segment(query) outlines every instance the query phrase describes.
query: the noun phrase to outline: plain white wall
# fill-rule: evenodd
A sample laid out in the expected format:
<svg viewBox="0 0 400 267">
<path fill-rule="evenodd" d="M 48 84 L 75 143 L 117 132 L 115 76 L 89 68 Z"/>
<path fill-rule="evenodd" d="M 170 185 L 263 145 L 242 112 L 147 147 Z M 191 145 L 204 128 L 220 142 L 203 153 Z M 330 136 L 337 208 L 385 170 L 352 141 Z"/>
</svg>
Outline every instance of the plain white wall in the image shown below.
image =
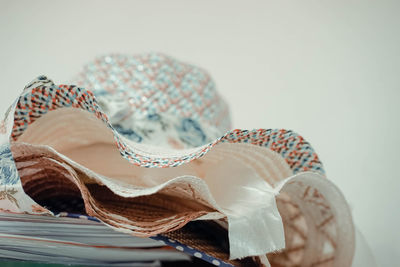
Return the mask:
<svg viewBox="0 0 400 267">
<path fill-rule="evenodd" d="M 399 163 L 400 139 L 399 135 L 400 95 L 400 1 L 390 1 L 192 1 L 0 1 L 0 108 L 4 111 L 27 83 L 40 74 L 46 74 L 57 83 L 66 82 L 88 61 L 95 56 L 110 52 L 134 54 L 151 51 L 160 51 L 206 68 L 216 80 L 219 90 L 230 104 L 235 128 L 288 128 L 301 133 L 315 148 L 325 165 L 328 177 L 342 189 L 352 207 L 355 221 L 365 236 L 380 266 L 394 266 L 400 252 L 400 186 Z"/>
</svg>

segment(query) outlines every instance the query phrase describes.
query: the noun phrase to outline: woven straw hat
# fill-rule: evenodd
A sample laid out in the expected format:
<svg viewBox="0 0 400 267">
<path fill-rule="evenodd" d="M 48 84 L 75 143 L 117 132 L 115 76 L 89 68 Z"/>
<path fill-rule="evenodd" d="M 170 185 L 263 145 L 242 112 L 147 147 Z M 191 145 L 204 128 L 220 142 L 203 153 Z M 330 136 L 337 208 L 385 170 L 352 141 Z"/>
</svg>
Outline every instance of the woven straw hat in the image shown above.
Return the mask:
<svg viewBox="0 0 400 267">
<path fill-rule="evenodd" d="M 267 258 L 253 251 L 251 242 L 266 244 L 271 240 L 278 240 L 267 255 L 269 262 L 274 266 L 350 266 L 354 250 L 354 230 L 347 203 L 338 189 L 326 179 L 323 167 L 316 153 L 304 138 L 290 130 L 277 129 L 237 130 L 230 131 L 229 109 L 216 90 L 213 81 L 205 71 L 161 54 L 154 53 L 137 56 L 111 55 L 99 58 L 88 64 L 74 81 L 74 85 L 56 85 L 43 75 L 26 86 L 21 96 L 11 108 L 3 125 L 3 134 L 12 141 L 2 143 L 5 158 L 15 161 L 13 182 L 2 178 L 2 183 L 13 187 L 19 197 L 13 205 L 2 205 L 10 210 L 34 213 L 51 213 L 51 210 L 81 212 L 99 219 L 118 230 L 141 236 L 151 236 L 214 264 L 246 266 L 250 264 L 267 265 Z M 278 213 L 264 220 L 279 229 L 279 222 L 283 222 L 284 240 L 278 232 L 259 231 L 256 226 L 253 235 L 244 236 L 232 227 L 232 215 L 220 208 L 221 199 L 214 189 L 222 186 L 214 181 L 226 172 L 232 173 L 246 171 L 262 179 L 273 197 L 264 200 L 273 206 L 276 200 Z M 10 161 L 1 160 L 0 164 L 10 166 Z M 247 185 L 243 178 L 238 184 Z M 152 187 L 148 181 L 157 181 Z M 238 205 L 244 205 L 238 196 Z M 230 184 L 225 184 L 228 193 Z M 255 223 L 250 217 L 248 223 Z M 240 245 L 240 235 L 244 241 Z M 133 178 L 137 183 L 131 184 Z"/>
</svg>

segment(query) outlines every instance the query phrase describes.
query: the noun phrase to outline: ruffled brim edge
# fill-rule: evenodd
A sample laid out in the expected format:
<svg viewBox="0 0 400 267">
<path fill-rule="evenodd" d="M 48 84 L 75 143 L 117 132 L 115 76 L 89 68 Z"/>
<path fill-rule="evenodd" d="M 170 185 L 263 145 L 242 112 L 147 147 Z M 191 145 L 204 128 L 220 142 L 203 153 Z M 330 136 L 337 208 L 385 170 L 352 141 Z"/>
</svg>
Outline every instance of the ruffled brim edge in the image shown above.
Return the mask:
<svg viewBox="0 0 400 267">
<path fill-rule="evenodd" d="M 16 102 L 14 113 L 14 121 L 11 136 L 12 141 L 16 141 L 32 123 L 49 112 L 60 108 L 69 107 L 81 109 L 91 113 L 98 119 L 102 121 L 112 132 L 118 148 L 122 156 L 130 162 L 135 165 L 148 168 L 158 168 L 175 167 L 189 162 L 203 156 L 215 146 L 220 143 L 226 142 L 231 143 L 246 143 L 255 145 L 265 147 L 279 154 L 288 164 L 294 174 L 305 171 L 313 171 L 324 175 L 324 169 L 317 155 L 309 143 L 301 136 L 291 130 L 277 129 L 266 129 L 244 130 L 236 129 L 228 132 L 214 141 L 199 147 L 184 151 L 179 151 L 177 156 L 168 156 L 152 155 L 151 151 L 147 151 L 143 150 L 141 144 L 135 143 L 123 137 L 111 124 L 108 119 L 107 115 L 103 112 L 94 95 L 91 91 L 71 85 L 56 85 L 44 76 L 40 76 L 25 87 L 24 91 Z M 171 150 L 172 154 L 177 151 Z"/>
</svg>

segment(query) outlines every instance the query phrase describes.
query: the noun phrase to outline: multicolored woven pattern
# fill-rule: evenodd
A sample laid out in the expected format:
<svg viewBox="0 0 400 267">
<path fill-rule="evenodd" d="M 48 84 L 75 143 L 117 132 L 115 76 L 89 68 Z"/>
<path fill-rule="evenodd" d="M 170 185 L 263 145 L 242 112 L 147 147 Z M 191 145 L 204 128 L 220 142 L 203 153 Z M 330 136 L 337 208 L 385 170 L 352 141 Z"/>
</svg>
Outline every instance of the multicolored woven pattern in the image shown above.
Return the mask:
<svg viewBox="0 0 400 267">
<path fill-rule="evenodd" d="M 237 129 L 229 132 L 216 140 L 204 146 L 198 148 L 196 151 L 181 157 L 157 158 L 146 156 L 136 153 L 123 141 L 118 132 L 109 122 L 107 116 L 102 110 L 92 92 L 75 86 L 61 85 L 57 86 L 45 77 L 41 76 L 26 87 L 24 93 L 18 100 L 14 116 L 14 125 L 12 137 L 15 141 L 27 128 L 32 123 L 37 119 L 52 110 L 65 107 L 70 107 L 82 109 L 92 113 L 101 120 L 113 131 L 116 142 L 122 156 L 133 164 L 144 167 L 174 167 L 191 161 L 202 156 L 206 153 L 214 146 L 221 142 L 238 143 L 248 143 L 266 147 L 280 154 L 287 162 L 293 171 L 295 173 L 309 170 L 324 173 L 323 167 L 316 154 L 308 142 L 303 138 L 294 132 L 286 130 L 259 129 L 250 131 Z"/>
<path fill-rule="evenodd" d="M 106 102 L 124 102 L 119 104 L 125 109 L 121 113 L 124 118 L 131 117 L 140 117 L 144 115 L 156 113 L 167 113 L 177 117 L 190 118 L 207 123 L 223 132 L 227 131 L 231 128 L 228 107 L 219 95 L 215 88 L 215 83 L 206 71 L 193 65 L 184 63 L 160 53 L 151 53 L 134 56 L 122 55 L 109 55 L 98 58 L 86 65 L 84 69 L 73 82 L 79 86 L 92 90 L 96 96 L 106 97 Z"/>
</svg>

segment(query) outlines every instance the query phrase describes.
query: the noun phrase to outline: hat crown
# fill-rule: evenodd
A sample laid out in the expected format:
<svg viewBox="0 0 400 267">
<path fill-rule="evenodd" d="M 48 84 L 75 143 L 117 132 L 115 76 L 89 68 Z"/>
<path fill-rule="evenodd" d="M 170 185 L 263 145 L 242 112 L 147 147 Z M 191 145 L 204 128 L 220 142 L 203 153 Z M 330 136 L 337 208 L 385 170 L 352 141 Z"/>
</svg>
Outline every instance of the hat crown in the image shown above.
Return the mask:
<svg viewBox="0 0 400 267">
<path fill-rule="evenodd" d="M 149 53 L 133 56 L 114 54 L 107 55 L 97 58 L 85 66 L 83 71 L 72 82 L 92 91 L 108 115 L 116 122 L 129 115 L 134 118 L 142 118 L 151 114 L 167 114 L 171 116 L 182 118 L 190 118 L 215 128 L 222 134 L 230 129 L 230 120 L 228 107 L 216 90 L 214 81 L 206 71 L 193 65 L 181 62 L 161 53 Z M 113 106 L 108 105 L 112 102 Z"/>
</svg>

